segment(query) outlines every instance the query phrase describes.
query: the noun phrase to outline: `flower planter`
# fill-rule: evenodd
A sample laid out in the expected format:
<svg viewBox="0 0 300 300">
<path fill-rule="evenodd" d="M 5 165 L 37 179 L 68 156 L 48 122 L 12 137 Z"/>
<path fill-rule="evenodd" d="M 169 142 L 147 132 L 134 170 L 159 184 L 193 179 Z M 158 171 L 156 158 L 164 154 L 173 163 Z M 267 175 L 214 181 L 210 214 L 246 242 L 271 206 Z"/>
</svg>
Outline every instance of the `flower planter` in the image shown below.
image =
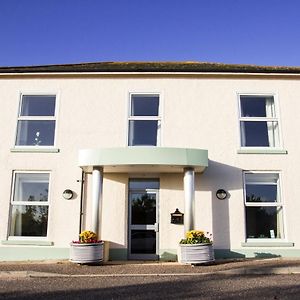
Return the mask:
<svg viewBox="0 0 300 300">
<path fill-rule="evenodd" d="M 212 262 L 216 259 L 214 259 L 214 254 L 213 245 L 208 243 L 205 243 L 201 244 L 180 244 L 179 246 L 179 250 L 180 252 L 178 256 L 179 260 L 179 262 L 189 264 L 199 264 Z"/>
<path fill-rule="evenodd" d="M 70 261 L 74 263 L 85 264 L 95 264 L 99 263 L 103 261 L 104 247 L 104 243 L 102 242 L 98 242 L 100 243 L 70 243 Z"/>
</svg>

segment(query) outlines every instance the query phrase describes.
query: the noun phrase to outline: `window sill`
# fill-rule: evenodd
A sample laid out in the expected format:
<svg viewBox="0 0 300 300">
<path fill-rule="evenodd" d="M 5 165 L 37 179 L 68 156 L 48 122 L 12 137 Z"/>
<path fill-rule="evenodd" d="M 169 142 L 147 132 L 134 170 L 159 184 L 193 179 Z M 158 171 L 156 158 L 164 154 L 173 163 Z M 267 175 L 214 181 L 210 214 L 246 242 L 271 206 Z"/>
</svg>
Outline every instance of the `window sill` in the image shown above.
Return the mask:
<svg viewBox="0 0 300 300">
<path fill-rule="evenodd" d="M 238 152 L 236 153 L 241 154 L 288 154 L 288 152 L 287 150 L 275 149 L 240 149 L 236 151 Z"/>
<path fill-rule="evenodd" d="M 60 152 L 60 149 L 56 148 L 49 148 L 33 147 L 23 148 L 19 148 L 15 147 L 17 148 L 11 148 L 10 151 L 13 152 L 30 153 L 56 153 Z"/>
<path fill-rule="evenodd" d="M 294 247 L 294 243 L 292 242 L 283 242 L 279 241 L 261 242 L 256 242 L 252 241 L 254 242 L 247 242 L 241 243 L 241 246 L 244 247 Z"/>
<path fill-rule="evenodd" d="M 24 245 L 41 246 L 53 246 L 54 243 L 50 241 L 32 240 L 2 240 L 1 243 L 3 245 Z"/>
</svg>

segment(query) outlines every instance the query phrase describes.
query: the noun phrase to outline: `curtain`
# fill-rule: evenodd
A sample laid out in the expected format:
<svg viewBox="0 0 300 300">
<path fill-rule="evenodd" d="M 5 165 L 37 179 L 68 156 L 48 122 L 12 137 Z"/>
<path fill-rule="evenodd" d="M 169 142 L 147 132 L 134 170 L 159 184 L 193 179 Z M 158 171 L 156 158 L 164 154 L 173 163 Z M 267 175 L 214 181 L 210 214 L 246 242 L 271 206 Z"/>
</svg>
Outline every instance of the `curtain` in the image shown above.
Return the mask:
<svg viewBox="0 0 300 300">
<path fill-rule="evenodd" d="M 278 124 L 279 123 L 271 121 L 273 122 L 267 122 L 268 137 L 269 145 L 270 147 L 274 147 L 277 146 L 276 143 L 276 138 L 277 132 Z M 266 98 L 266 117 L 271 118 L 275 117 L 275 112 L 274 101 L 273 97 L 268 97 L 270 98 Z"/>
</svg>

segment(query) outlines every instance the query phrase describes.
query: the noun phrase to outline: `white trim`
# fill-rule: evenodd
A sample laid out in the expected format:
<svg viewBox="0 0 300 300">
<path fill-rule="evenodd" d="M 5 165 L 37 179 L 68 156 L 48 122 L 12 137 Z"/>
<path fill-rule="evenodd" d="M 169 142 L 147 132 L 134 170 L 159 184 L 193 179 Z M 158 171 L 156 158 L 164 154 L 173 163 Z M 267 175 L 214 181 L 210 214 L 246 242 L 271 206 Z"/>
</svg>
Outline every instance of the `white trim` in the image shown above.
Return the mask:
<svg viewBox="0 0 300 300">
<path fill-rule="evenodd" d="M 51 182 L 52 172 L 48 170 L 47 171 L 25 170 L 13 170 L 12 175 L 11 193 L 10 198 L 9 217 L 7 231 L 7 240 L 48 240 L 50 214 L 51 200 L 50 202 L 51 196 Z M 14 205 L 27 205 L 44 206 L 48 206 L 47 230 L 47 234 L 44 238 L 44 236 L 14 236 L 10 235 L 12 214 L 12 209 Z M 34 202 L 22 201 L 14 201 L 14 198 L 16 186 L 16 175 L 18 174 L 47 174 L 49 175 L 49 179 L 48 181 L 44 180 L 44 182 L 48 182 L 48 199 L 49 200 L 40 202 L 38 201 Z"/>
<path fill-rule="evenodd" d="M 16 122 L 15 133 L 13 143 L 13 149 L 35 149 L 35 151 L 40 148 L 43 149 L 58 148 L 56 147 L 58 131 L 57 126 L 58 128 L 58 122 L 57 118 L 59 109 L 59 99 L 60 93 L 56 91 L 52 92 L 53 91 L 45 91 L 41 92 L 35 91 L 21 91 L 23 92 L 19 92 L 19 100 L 17 116 Z M 16 145 L 17 136 L 18 132 L 18 125 L 19 121 L 55 121 L 54 136 L 53 145 L 38 146 L 30 145 Z M 55 101 L 54 116 L 20 116 L 21 112 L 23 99 L 23 96 L 53 96 L 55 97 Z"/>
<path fill-rule="evenodd" d="M 157 143 L 154 147 L 158 147 L 162 146 L 161 138 L 162 134 L 161 135 L 162 119 L 162 93 L 160 92 L 156 92 L 134 91 L 130 91 L 128 94 L 127 109 L 127 122 L 126 129 L 127 127 L 126 138 L 126 146 L 128 147 L 132 147 L 132 145 L 129 145 L 129 125 L 130 121 L 141 120 L 157 121 Z M 136 96 L 135 95 L 147 96 L 151 97 L 152 96 L 158 96 L 159 100 L 158 107 L 158 115 L 156 116 L 131 116 L 131 112 L 132 96 Z M 139 147 L 137 146 L 139 145 L 135 146 L 133 147 Z"/>
<path fill-rule="evenodd" d="M 144 189 L 140 188 L 140 189 L 135 188 L 131 189 L 129 188 L 130 180 L 141 179 L 145 179 L 142 177 L 137 177 L 133 178 L 129 178 L 128 183 L 128 196 L 127 200 L 128 218 L 127 233 L 128 255 L 128 259 L 143 259 L 147 260 L 150 259 L 157 260 L 159 256 L 159 252 L 160 246 L 159 244 L 160 240 L 160 232 L 159 228 L 160 220 L 160 203 L 159 199 L 160 185 L 160 178 L 156 178 L 152 177 L 147 179 L 151 179 L 154 181 L 158 181 L 159 185 L 158 189 Z M 132 211 L 131 208 L 131 195 L 135 193 L 144 193 L 152 195 L 155 195 L 156 203 L 156 224 L 145 224 L 135 225 L 131 224 Z M 156 232 L 156 254 L 131 254 L 131 230 L 148 230 Z"/>
<path fill-rule="evenodd" d="M 259 171 L 243 170 L 243 194 L 244 202 L 244 229 L 245 234 L 244 239 L 246 243 L 251 241 L 256 242 L 256 241 L 265 242 L 272 242 L 276 241 L 281 242 L 286 242 L 287 240 L 286 226 L 285 211 L 285 207 L 283 195 L 282 190 L 282 180 L 281 171 L 276 170 L 272 171 L 268 170 L 269 171 Z M 261 207 L 259 206 L 268 207 L 277 207 L 282 209 L 281 216 L 280 232 L 282 236 L 281 238 L 247 238 L 247 231 L 246 208 L 249 207 Z M 277 183 L 271 182 L 265 182 L 271 185 L 277 185 L 277 195 L 278 197 L 277 202 L 246 202 L 246 174 L 277 174 L 278 178 Z M 257 182 L 250 182 L 247 184 L 259 185 L 263 185 L 263 182 Z"/>
<path fill-rule="evenodd" d="M 146 75 L 159 76 L 163 75 L 164 76 L 174 76 L 178 77 L 179 76 L 213 76 L 236 77 L 238 76 L 245 77 L 243 76 L 254 77 L 300 77 L 300 73 L 283 73 L 261 72 L 206 72 L 202 71 L 200 72 L 39 72 L 7 73 L 0 73 L 0 77 L 24 77 L 28 76 L 32 77 L 43 76 L 53 77 L 84 76 L 111 76 L 115 75 L 119 76 L 125 75 L 129 76 L 136 75 Z"/>
<path fill-rule="evenodd" d="M 278 93 L 272 92 L 254 92 L 256 93 L 250 92 L 237 92 L 238 108 L 238 136 L 239 144 L 238 149 L 244 150 L 248 149 L 255 150 L 262 150 L 266 149 L 273 150 L 283 150 L 283 143 L 281 131 L 281 126 L 279 112 L 279 108 Z M 264 147 L 254 146 L 242 146 L 242 137 L 241 122 L 276 122 L 278 127 L 277 131 L 278 139 L 278 146 L 275 139 L 275 146 Z M 255 98 L 256 97 L 272 97 L 274 102 L 274 110 L 275 116 L 271 117 L 241 117 L 241 96 L 246 96 Z"/>
</svg>

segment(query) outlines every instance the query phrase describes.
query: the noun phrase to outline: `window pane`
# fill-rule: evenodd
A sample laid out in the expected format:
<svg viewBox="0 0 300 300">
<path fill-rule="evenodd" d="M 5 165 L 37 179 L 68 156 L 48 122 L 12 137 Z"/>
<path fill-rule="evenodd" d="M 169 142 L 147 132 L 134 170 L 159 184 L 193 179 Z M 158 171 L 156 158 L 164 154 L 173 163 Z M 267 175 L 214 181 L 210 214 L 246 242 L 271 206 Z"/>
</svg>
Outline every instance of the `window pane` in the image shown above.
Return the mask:
<svg viewBox="0 0 300 300">
<path fill-rule="evenodd" d="M 278 133 L 278 122 L 243 121 L 241 121 L 241 134 L 242 146 L 247 147 L 247 146 L 254 147 L 254 146 L 259 147 L 277 147 L 279 138 Z"/>
<path fill-rule="evenodd" d="M 12 208 L 11 221 L 10 236 L 47 236 L 48 211 L 48 206 L 22 205 L 14 205 Z"/>
<path fill-rule="evenodd" d="M 129 182 L 129 189 L 133 190 L 136 189 L 145 189 L 143 190 L 150 189 L 159 189 L 159 181 L 154 179 L 145 180 L 143 179 L 131 179 Z"/>
<path fill-rule="evenodd" d="M 17 173 L 16 175 L 15 184 L 14 197 L 13 201 L 48 201 L 49 176 L 49 174 L 29 173 Z"/>
<path fill-rule="evenodd" d="M 56 97 L 54 96 L 31 95 L 30 95 L 27 95 L 22 97 L 22 104 L 20 116 L 54 116 L 55 114 L 55 101 Z"/>
<path fill-rule="evenodd" d="M 255 183 L 259 182 L 269 184 L 269 183 L 273 183 L 277 184 L 277 183 L 279 179 L 279 175 L 276 173 L 246 173 L 245 175 L 246 183 Z"/>
<path fill-rule="evenodd" d="M 246 186 L 246 201 L 249 202 L 277 202 L 277 185 L 265 184 L 256 185 L 254 184 L 249 184 L 247 185 Z"/>
<path fill-rule="evenodd" d="M 240 97 L 241 101 L 241 116 L 244 117 L 275 117 L 274 101 L 273 97 L 256 97 L 242 96 Z"/>
<path fill-rule="evenodd" d="M 156 222 L 156 194 L 138 193 L 132 193 L 130 194 L 131 206 L 131 224 L 135 225 L 140 224 L 155 224 Z"/>
<path fill-rule="evenodd" d="M 22 120 L 18 120 L 17 134 L 16 145 L 19 146 L 53 146 L 54 144 L 55 121 L 38 121 L 32 120 L 28 121 Z"/>
<path fill-rule="evenodd" d="M 140 253 L 141 254 L 155 254 L 156 252 L 156 234 L 154 230 L 132 230 L 131 233 L 131 253 L 134 254 Z"/>
<path fill-rule="evenodd" d="M 159 106 L 159 96 L 152 95 L 150 96 L 145 96 L 133 95 L 131 98 L 131 116 L 158 116 Z"/>
<path fill-rule="evenodd" d="M 146 121 L 129 121 L 129 146 L 143 145 L 148 146 L 156 146 L 157 144 L 157 137 L 158 121 L 149 120 Z"/>
<path fill-rule="evenodd" d="M 259 206 L 261 207 L 246 207 L 246 222 L 247 238 L 283 238 L 283 235 L 281 231 L 282 219 L 282 208 L 272 207 L 265 207 Z"/>
</svg>

